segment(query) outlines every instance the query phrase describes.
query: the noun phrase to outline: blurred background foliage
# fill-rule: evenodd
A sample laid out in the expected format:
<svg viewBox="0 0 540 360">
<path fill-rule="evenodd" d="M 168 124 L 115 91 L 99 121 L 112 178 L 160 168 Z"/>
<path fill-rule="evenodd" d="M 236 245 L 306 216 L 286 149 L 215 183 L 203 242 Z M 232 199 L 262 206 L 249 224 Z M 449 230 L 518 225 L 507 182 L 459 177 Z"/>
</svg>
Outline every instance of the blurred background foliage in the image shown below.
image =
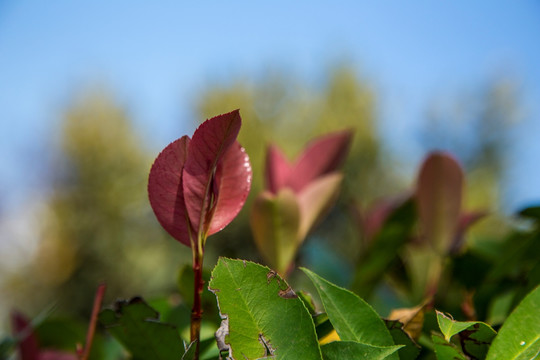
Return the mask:
<svg viewBox="0 0 540 360">
<path fill-rule="evenodd" d="M 158 224 L 149 206 L 146 189 L 149 167 L 157 155 L 131 121 L 128 110 L 119 105 L 112 94 L 105 92 L 92 92 L 74 100 L 66 109 L 59 126 L 56 151 L 49 192 L 39 216 L 37 249 L 24 266 L 6 271 L 0 276 L 2 293 L 7 294 L 6 302 L 32 316 L 56 301 L 61 313 L 88 316 L 95 288 L 101 280 L 108 283 L 108 300 L 140 294 L 150 298 L 174 292 L 178 269 L 191 261 L 190 250 L 168 237 Z M 338 284 L 350 285 L 355 264 L 363 248 L 357 218 L 351 215 L 353 209 L 362 213 L 376 201 L 386 197 L 395 197 L 411 191 L 415 179 L 402 169 L 421 165 L 404 163 L 402 157 L 390 152 L 378 120 L 377 94 L 369 83 L 348 66 L 337 66 L 328 72 L 323 82 L 316 86 L 306 84 L 285 71 L 272 71 L 257 79 L 239 79 L 209 86 L 198 95 L 194 110 L 194 124 L 212 116 L 239 108 L 243 119 L 239 140 L 249 153 L 254 171 L 254 182 L 250 198 L 238 218 L 224 231 L 211 237 L 207 245 L 206 267 L 213 267 L 218 255 L 262 261 L 255 249 L 247 219 L 252 197 L 262 189 L 265 150 L 269 143 L 276 143 L 292 160 L 310 138 L 335 130 L 350 128 L 354 130 L 353 145 L 345 166 L 345 183 L 338 202 L 328 217 L 308 238 L 299 255 L 297 265 L 307 266 Z M 426 151 L 437 148 L 448 150 L 457 156 L 467 171 L 466 209 L 485 210 L 500 209 L 506 166 L 505 154 L 511 127 L 519 117 L 519 94 L 512 82 L 497 80 L 483 85 L 459 98 L 433 104 L 426 112 L 423 131 L 418 136 Z M 493 213 L 468 235 L 469 242 L 482 238 L 498 240 L 506 230 L 506 221 L 497 213 Z"/>
</svg>

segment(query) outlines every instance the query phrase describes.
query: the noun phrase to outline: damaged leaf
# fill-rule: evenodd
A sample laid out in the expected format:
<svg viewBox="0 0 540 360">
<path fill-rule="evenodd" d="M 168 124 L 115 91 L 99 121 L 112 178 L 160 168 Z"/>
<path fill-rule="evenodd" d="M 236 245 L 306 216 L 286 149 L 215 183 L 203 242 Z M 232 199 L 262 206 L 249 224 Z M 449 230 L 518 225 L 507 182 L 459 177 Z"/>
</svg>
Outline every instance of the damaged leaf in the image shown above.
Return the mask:
<svg viewBox="0 0 540 360">
<path fill-rule="evenodd" d="M 490 345 L 497 333 L 487 324 L 482 322 L 472 321 L 464 322 L 456 321 L 438 311 L 436 311 L 439 327 L 445 338 L 445 342 L 450 342 L 453 336 L 457 336 L 453 339 L 460 344 L 462 352 L 466 355 L 472 358 L 485 358 Z"/>
<path fill-rule="evenodd" d="M 321 360 L 321 354 L 312 318 L 302 301 L 294 293 L 287 283 L 275 272 L 266 267 L 251 262 L 224 258 L 220 258 L 212 273 L 209 288 L 216 295 L 223 320 L 222 325 L 216 334 L 219 346 L 222 350 L 229 349 L 229 356 L 235 359 L 256 359 L 272 356 L 276 359 L 292 359 Z"/>
</svg>

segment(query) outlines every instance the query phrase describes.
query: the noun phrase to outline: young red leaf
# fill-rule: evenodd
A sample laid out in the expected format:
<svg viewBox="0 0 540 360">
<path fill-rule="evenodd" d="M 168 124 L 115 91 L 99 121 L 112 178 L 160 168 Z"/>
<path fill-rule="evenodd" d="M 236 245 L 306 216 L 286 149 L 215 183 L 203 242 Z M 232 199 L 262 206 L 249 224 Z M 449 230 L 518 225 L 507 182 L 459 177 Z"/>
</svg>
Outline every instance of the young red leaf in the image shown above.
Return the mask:
<svg viewBox="0 0 540 360">
<path fill-rule="evenodd" d="M 266 188 L 275 195 L 282 187 L 286 186 L 288 180 L 290 176 L 292 170 L 291 166 L 281 151 L 275 145 L 270 145 L 267 151 L 265 175 Z"/>
<path fill-rule="evenodd" d="M 288 184 L 294 191 L 298 192 L 316 178 L 334 171 L 340 167 L 343 163 L 349 150 L 353 134 L 350 130 L 346 130 L 327 135 L 319 138 L 311 142 L 297 161 L 288 180 Z"/>
<path fill-rule="evenodd" d="M 188 155 L 183 172 L 183 181 L 184 200 L 191 225 L 197 234 L 207 234 L 212 219 L 216 201 L 214 181 L 217 169 L 225 154 L 235 141 L 241 127 L 241 118 L 238 110 L 229 113 L 217 116 L 204 122 L 195 132 L 188 148 Z M 235 169 L 226 169 L 226 171 L 235 171 Z"/>
<path fill-rule="evenodd" d="M 229 149 L 218 164 L 215 175 L 214 186 L 214 193 L 215 203 L 212 217 L 207 234 L 211 235 L 221 230 L 233 220 L 242 208 L 246 200 L 250 190 L 252 177 L 252 171 L 248 156 L 245 151 L 236 141 Z"/>
<path fill-rule="evenodd" d="M 21 360 L 39 360 L 39 348 L 38 344 L 37 339 L 31 325 L 30 321 L 23 315 L 16 311 L 12 311 L 11 316 L 12 330 L 15 338 L 17 338 L 19 346 L 18 347 Z"/>
<path fill-rule="evenodd" d="M 457 230 L 461 208 L 463 181 L 464 176 L 461 168 L 457 161 L 449 154 L 441 152 L 435 152 L 430 154 L 424 162 L 421 168 L 418 179 L 416 193 L 419 217 L 421 224 L 425 240 L 429 243 L 442 255 L 448 251 L 454 236 Z"/>
<path fill-rule="evenodd" d="M 159 154 L 154 163 L 149 174 L 148 191 L 150 203 L 155 214 L 159 222 L 168 233 L 174 238 L 187 246 L 191 246 L 190 241 L 190 234 L 189 223 L 185 206 L 182 184 L 183 180 L 183 169 L 186 161 L 188 148 L 190 141 L 189 137 L 184 136 L 170 144 Z"/>
</svg>

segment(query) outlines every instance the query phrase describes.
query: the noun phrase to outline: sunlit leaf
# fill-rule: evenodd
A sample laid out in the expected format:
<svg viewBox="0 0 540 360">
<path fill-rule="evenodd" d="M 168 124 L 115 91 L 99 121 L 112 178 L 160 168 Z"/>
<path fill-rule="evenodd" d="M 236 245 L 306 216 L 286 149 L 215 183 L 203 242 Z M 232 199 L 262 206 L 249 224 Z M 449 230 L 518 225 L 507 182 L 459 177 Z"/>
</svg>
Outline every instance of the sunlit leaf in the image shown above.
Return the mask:
<svg viewBox="0 0 540 360">
<path fill-rule="evenodd" d="M 162 226 L 171 236 L 185 245 L 190 247 L 189 226 L 184 200 L 182 184 L 182 173 L 187 156 L 187 151 L 190 140 L 186 135 L 166 147 L 157 157 L 150 171 L 148 183 L 148 193 L 151 206 L 159 222 Z"/>
<path fill-rule="evenodd" d="M 538 286 L 523 299 L 506 320 L 492 344 L 485 360 L 506 359 L 514 359 L 518 360 L 533 359 L 537 358 L 540 354 L 540 286 Z"/>
<path fill-rule="evenodd" d="M 389 346 L 394 345 L 392 337 L 385 324 L 372 307 L 355 294 L 345 289 L 339 287 L 318 276 L 318 275 L 305 268 L 300 268 L 311 280 L 317 289 L 326 312 L 331 322 L 342 341 L 351 341 L 378 346 Z M 397 353 L 390 357 L 398 360 Z"/>
<path fill-rule="evenodd" d="M 458 224 L 461 208 L 462 195 L 464 178 L 463 171 L 457 161 L 447 153 L 435 152 L 429 155 L 422 165 L 417 182 L 416 197 L 419 217 L 425 242 L 429 243 L 442 255 L 447 252 L 458 228 Z"/>
<path fill-rule="evenodd" d="M 277 359 L 303 359 L 310 360 L 321 359 L 321 354 L 311 316 L 303 303 L 284 280 L 272 270 L 252 262 L 220 258 L 212 273 L 212 278 L 208 287 L 215 293 L 218 300 L 220 311 L 223 318 L 222 326 L 218 332 L 218 344 L 229 347 L 229 355 L 235 359 L 258 359 L 267 356 Z"/>
<path fill-rule="evenodd" d="M 188 154 L 183 171 L 183 179 L 182 184 L 187 212 L 193 229 L 199 234 L 204 234 L 208 232 L 214 211 L 215 191 L 213 181 L 215 177 L 219 162 L 223 159 L 226 153 L 235 141 L 241 126 L 241 118 L 238 110 L 214 117 L 202 123 L 194 133 L 188 147 Z M 227 224 L 216 226 L 221 228 Z"/>
<path fill-rule="evenodd" d="M 208 231 L 209 236 L 221 230 L 235 218 L 243 206 L 250 191 L 252 179 L 252 171 L 248 156 L 245 151 L 238 142 L 234 142 L 218 164 L 214 179 L 214 190 L 215 202 L 213 212 Z"/>
</svg>

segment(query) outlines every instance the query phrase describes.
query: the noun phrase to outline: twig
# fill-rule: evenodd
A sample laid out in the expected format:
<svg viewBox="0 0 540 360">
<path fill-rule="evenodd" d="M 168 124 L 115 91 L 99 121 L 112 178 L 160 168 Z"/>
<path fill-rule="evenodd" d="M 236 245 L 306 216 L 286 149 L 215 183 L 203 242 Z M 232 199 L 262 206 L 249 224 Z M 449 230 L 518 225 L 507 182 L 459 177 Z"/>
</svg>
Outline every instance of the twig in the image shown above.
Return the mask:
<svg viewBox="0 0 540 360">
<path fill-rule="evenodd" d="M 87 333 L 86 340 L 84 348 L 80 347 L 80 345 L 77 346 L 77 353 L 80 360 L 88 360 L 90 353 L 97 323 L 97 319 L 102 303 L 106 288 L 106 284 L 99 284 L 94 300 L 93 308 Z"/>
</svg>

